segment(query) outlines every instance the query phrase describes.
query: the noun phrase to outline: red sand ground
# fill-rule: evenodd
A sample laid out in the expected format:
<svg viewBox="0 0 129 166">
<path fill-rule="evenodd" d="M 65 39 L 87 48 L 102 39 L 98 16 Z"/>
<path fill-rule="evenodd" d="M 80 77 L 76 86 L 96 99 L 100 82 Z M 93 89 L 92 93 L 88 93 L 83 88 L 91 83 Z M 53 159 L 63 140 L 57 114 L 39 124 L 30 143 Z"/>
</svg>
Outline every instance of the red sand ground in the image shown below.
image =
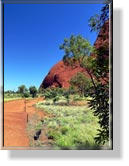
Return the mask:
<svg viewBox="0 0 129 166">
<path fill-rule="evenodd" d="M 36 103 L 43 100 L 43 98 L 35 98 L 37 99 L 26 100 L 26 102 L 25 103 L 25 99 L 16 100 L 12 101 L 5 102 L 4 105 L 4 147 L 28 147 L 29 145 L 29 139 L 28 139 L 26 131 L 27 119 L 28 118 L 32 115 L 37 112 L 37 114 L 41 117 L 45 116 L 44 115 L 44 113 L 40 111 L 37 111 L 33 104 L 37 104 Z"/>
</svg>

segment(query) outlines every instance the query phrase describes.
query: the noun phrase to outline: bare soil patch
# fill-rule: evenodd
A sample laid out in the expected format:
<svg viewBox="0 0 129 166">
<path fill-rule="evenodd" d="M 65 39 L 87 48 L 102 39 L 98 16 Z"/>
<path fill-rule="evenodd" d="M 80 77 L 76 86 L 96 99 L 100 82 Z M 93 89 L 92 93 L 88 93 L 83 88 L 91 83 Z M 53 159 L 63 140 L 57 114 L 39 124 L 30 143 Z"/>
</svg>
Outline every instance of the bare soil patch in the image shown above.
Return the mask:
<svg viewBox="0 0 129 166">
<path fill-rule="evenodd" d="M 4 104 L 4 147 L 28 147 L 29 145 L 29 139 L 27 135 L 26 130 L 27 122 L 32 115 L 36 113 L 38 115 L 39 119 L 44 117 L 44 115 L 43 111 L 37 111 L 35 107 L 34 106 L 36 103 L 43 100 L 43 98 L 35 98 L 37 99 L 24 100 L 26 99 L 17 100 L 6 102 Z"/>
</svg>

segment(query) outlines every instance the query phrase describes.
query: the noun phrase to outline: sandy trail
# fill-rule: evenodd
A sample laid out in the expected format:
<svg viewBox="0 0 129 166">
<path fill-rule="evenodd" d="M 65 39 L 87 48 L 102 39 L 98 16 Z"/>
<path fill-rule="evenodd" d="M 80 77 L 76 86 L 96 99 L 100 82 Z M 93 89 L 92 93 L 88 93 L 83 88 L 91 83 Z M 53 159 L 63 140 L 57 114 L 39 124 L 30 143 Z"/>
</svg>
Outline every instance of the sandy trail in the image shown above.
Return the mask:
<svg viewBox="0 0 129 166">
<path fill-rule="evenodd" d="M 43 101 L 43 98 L 35 98 L 37 99 L 32 99 L 28 100 L 22 99 L 18 100 L 10 101 L 4 103 L 4 147 L 28 147 L 29 145 L 29 140 L 27 136 L 26 129 L 27 122 L 28 118 L 32 116 L 35 112 L 36 113 L 41 117 L 45 116 L 44 115 L 44 113 L 40 111 L 37 111 L 33 104 L 35 104 L 40 101 Z"/>
</svg>

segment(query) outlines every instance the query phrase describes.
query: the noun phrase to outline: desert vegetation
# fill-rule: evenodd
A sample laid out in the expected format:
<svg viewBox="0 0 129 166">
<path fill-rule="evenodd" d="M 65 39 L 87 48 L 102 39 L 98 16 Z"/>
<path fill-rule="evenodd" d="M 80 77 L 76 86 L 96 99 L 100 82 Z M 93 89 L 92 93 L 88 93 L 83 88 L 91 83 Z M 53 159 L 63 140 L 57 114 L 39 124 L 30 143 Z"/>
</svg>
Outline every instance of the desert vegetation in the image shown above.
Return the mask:
<svg viewBox="0 0 129 166">
<path fill-rule="evenodd" d="M 107 24 L 109 17 L 109 9 L 107 3 L 102 9 L 99 15 L 92 16 L 89 20 L 89 25 L 91 28 L 91 32 L 96 30 L 99 38 L 101 35 L 101 43 L 98 48 L 97 43 L 92 47 L 89 41 L 80 35 L 71 35 L 70 38 L 65 38 L 63 43 L 59 48 L 64 51 L 63 61 L 66 66 L 71 66 L 73 69 L 79 66 L 84 69 L 84 73 L 79 72 L 75 75 L 69 80 L 70 87 L 66 89 L 61 88 L 52 88 L 42 89 L 42 93 L 45 98 L 45 101 L 38 103 L 36 107 L 40 108 L 51 116 L 44 119 L 41 124 L 41 131 L 43 128 L 45 129 L 47 138 L 51 141 L 52 146 L 63 149 L 79 149 L 83 148 L 86 149 L 95 148 L 99 149 L 101 147 L 109 146 L 110 136 L 109 128 L 110 124 L 109 119 L 110 112 L 109 111 L 109 47 L 108 34 L 105 35 L 105 27 L 103 27 Z M 88 72 L 88 78 L 86 76 Z M 43 145 L 43 142 L 40 143 Z"/>
<path fill-rule="evenodd" d="M 98 146 L 95 142 L 94 138 L 98 132 L 97 129 L 99 129 L 99 127 L 98 118 L 94 116 L 93 111 L 94 110 L 89 109 L 85 101 L 79 102 L 72 100 L 69 101 L 69 106 L 65 98 L 57 101 L 57 103 L 53 105 L 53 102 L 50 100 L 39 103 L 36 106 L 41 109 L 42 109 L 47 113 L 51 115 L 51 117 L 46 117 L 41 125 L 41 129 L 45 130 L 48 141 L 50 141 L 53 148 L 58 149 L 89 149 L 98 148 Z M 42 145 L 44 145 L 44 142 L 42 142 Z"/>
<path fill-rule="evenodd" d="M 40 96 L 40 93 L 35 86 L 31 86 L 28 90 L 25 85 L 21 85 L 19 86 L 17 91 L 8 90 L 4 92 L 4 101 L 6 102 L 7 101 L 16 100 L 24 98 L 32 98 Z"/>
<path fill-rule="evenodd" d="M 19 99 L 23 98 L 22 97 L 21 94 L 16 93 L 12 91 L 7 91 L 5 92 L 4 93 L 4 100 L 5 102 L 8 101 Z"/>
<path fill-rule="evenodd" d="M 89 95 L 94 92 L 93 91 L 92 83 L 90 79 L 86 79 L 84 75 L 80 73 L 78 73 L 70 79 L 70 85 L 69 89 L 61 88 L 48 88 L 42 90 L 42 94 L 45 98 L 45 100 L 36 104 L 36 107 L 49 115 L 34 124 L 30 121 L 28 124 L 28 130 L 33 130 L 33 133 L 40 131 L 42 131 L 47 139 L 48 140 L 44 142 L 40 136 L 39 136 L 37 141 L 31 141 L 31 146 L 37 146 L 44 147 L 49 145 L 53 149 L 97 149 L 106 148 L 108 145 L 108 139 L 104 142 L 97 142 L 96 137 L 101 130 L 101 126 L 99 121 L 99 117 L 95 115 L 95 109 L 91 108 L 91 104 L 94 100 L 94 97 Z M 33 140 L 34 134 L 33 134 L 29 140 Z"/>
<path fill-rule="evenodd" d="M 25 98 L 35 98 L 40 96 L 43 97 L 43 101 L 38 102 L 34 105 L 36 109 L 42 111 L 46 115 L 39 119 L 36 114 L 32 116 L 29 120 L 27 126 L 27 130 L 30 141 L 30 146 L 37 147 L 47 147 L 47 146 L 51 149 L 101 149 L 110 148 L 109 144 L 111 137 L 109 129 L 110 124 L 109 97 L 109 45 L 108 32 L 105 36 L 105 25 L 108 26 L 107 24 L 109 17 L 109 11 L 107 3 L 102 9 L 99 15 L 92 16 L 89 20 L 89 25 L 91 28 L 91 32 L 96 31 L 98 35 L 99 47 L 97 42 L 92 46 L 89 41 L 80 35 L 72 35 L 68 38 L 65 38 L 63 42 L 59 47 L 63 52 L 62 60 L 65 65 L 69 66 L 73 69 L 80 67 L 83 72 L 76 72 L 70 79 L 68 83 L 69 87 L 63 87 L 57 79 L 58 79 L 55 74 L 52 78 L 56 80 L 56 84 L 53 86 L 48 86 L 47 88 L 42 86 L 38 89 L 34 86 L 32 86 L 27 89 L 25 85 L 19 86 L 17 92 L 11 91 L 5 91 L 4 96 L 5 101 L 16 99 Z"/>
<path fill-rule="evenodd" d="M 87 40 L 80 36 L 74 36 L 72 35 L 69 39 L 65 39 L 63 44 L 59 48 L 64 50 L 65 54 L 63 59 L 65 63 L 72 66 L 76 66 L 78 64 L 85 69 L 85 70 L 89 75 L 92 85 L 92 87 L 90 87 L 89 96 L 93 98 L 90 102 L 90 108 L 94 109 L 94 115 L 98 117 L 99 119 L 99 123 L 101 128 L 98 130 L 99 132 L 95 139 L 98 144 L 103 143 L 104 145 L 106 141 L 109 141 L 109 110 L 109 41 L 104 34 L 102 38 L 101 32 L 105 33 L 104 27 L 105 29 L 104 24 L 108 21 L 109 17 L 109 7 L 107 3 L 101 10 L 101 14 L 100 15 L 96 15 L 90 18 L 89 22 L 90 28 L 91 26 L 91 31 L 95 31 L 99 32 L 99 36 L 101 36 L 103 42 L 98 46 L 100 47 L 92 47 L 88 41 L 89 40 Z"/>
</svg>

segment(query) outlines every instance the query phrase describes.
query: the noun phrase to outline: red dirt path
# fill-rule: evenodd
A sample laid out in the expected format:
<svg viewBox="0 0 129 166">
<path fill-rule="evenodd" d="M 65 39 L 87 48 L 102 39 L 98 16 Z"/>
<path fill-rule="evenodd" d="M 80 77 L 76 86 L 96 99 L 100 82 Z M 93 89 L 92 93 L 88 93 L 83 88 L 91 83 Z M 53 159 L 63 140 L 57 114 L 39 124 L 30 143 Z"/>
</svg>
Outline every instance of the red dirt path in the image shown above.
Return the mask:
<svg viewBox="0 0 129 166">
<path fill-rule="evenodd" d="M 34 106 L 36 103 L 43 100 L 43 98 L 37 98 L 35 99 L 28 100 L 22 99 L 18 100 L 10 101 L 4 103 L 4 147 L 28 147 L 29 145 L 29 140 L 27 136 L 26 130 L 27 120 L 30 116 L 37 112 L 37 114 L 41 117 L 45 116 L 44 115 L 44 113 L 40 111 L 37 111 L 35 107 Z"/>
</svg>

